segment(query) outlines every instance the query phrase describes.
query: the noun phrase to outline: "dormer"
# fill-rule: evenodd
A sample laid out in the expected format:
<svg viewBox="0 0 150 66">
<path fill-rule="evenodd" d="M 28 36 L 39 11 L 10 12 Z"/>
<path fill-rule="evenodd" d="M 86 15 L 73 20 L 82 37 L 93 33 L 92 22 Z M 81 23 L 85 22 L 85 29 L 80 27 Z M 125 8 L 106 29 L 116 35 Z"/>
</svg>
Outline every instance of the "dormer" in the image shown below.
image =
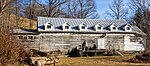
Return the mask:
<svg viewBox="0 0 150 66">
<path fill-rule="evenodd" d="M 98 24 L 100 23 L 96 24 L 94 28 L 95 28 L 96 31 L 102 31 L 104 27 L 100 24 Z"/>
<path fill-rule="evenodd" d="M 111 32 L 112 31 L 117 31 L 118 29 L 118 28 L 115 24 L 111 24 L 109 28 Z"/>
<path fill-rule="evenodd" d="M 87 25 L 83 24 L 80 24 L 79 26 L 79 30 L 87 30 Z"/>
<path fill-rule="evenodd" d="M 131 25 L 130 24 L 126 24 L 124 27 L 124 30 L 127 31 L 131 31 L 132 29 L 131 30 Z"/>
<path fill-rule="evenodd" d="M 54 28 L 52 24 L 48 22 L 45 24 L 44 23 L 45 30 L 52 30 Z"/>
<path fill-rule="evenodd" d="M 62 26 L 62 29 L 65 30 L 70 30 L 71 29 L 70 24 L 66 23 L 65 22 Z"/>
</svg>

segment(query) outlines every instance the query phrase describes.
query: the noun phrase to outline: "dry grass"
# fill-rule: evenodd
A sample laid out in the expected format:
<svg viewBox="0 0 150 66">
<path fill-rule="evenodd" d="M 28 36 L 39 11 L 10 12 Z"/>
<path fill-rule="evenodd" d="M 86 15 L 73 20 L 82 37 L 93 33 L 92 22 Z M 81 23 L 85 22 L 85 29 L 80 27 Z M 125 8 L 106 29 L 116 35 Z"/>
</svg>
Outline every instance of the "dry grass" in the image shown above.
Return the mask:
<svg viewBox="0 0 150 66">
<path fill-rule="evenodd" d="M 11 19 L 11 25 L 12 25 L 22 28 L 26 29 L 37 29 L 37 21 L 28 19 L 29 18 L 19 17 L 18 15 L 17 19 L 18 17 L 17 21 L 18 20 L 17 22 L 16 20 L 16 16 L 12 14 L 13 15 L 9 15 L 11 16 L 10 21 Z M 30 22 L 31 20 L 32 24 L 31 28 L 30 27 Z"/>
<path fill-rule="evenodd" d="M 136 66 L 137 65 L 144 66 L 148 65 L 146 66 L 150 66 L 150 64 L 142 63 L 135 63 L 125 62 L 123 61 L 131 58 L 135 56 L 136 55 L 125 55 L 125 57 L 115 56 L 103 56 L 89 57 L 71 57 L 67 58 L 66 56 L 66 58 L 62 58 L 60 59 L 60 63 L 56 64 L 59 66 Z"/>
</svg>

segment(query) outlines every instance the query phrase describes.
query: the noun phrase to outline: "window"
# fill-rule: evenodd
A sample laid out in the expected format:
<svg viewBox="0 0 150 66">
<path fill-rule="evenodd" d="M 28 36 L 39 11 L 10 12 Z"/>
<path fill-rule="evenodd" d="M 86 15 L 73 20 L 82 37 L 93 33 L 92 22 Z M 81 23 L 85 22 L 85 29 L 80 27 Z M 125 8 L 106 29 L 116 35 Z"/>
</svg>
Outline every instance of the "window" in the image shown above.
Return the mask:
<svg viewBox="0 0 150 66">
<path fill-rule="evenodd" d="M 95 29 L 96 31 L 103 30 L 103 25 L 102 25 L 99 23 L 95 25 Z"/>
<path fill-rule="evenodd" d="M 33 36 L 28 36 L 28 39 L 33 40 Z"/>
<path fill-rule="evenodd" d="M 47 25 L 47 28 L 51 29 L 51 25 Z"/>
<path fill-rule="evenodd" d="M 24 38 L 25 39 L 27 39 L 26 35 Z"/>
<path fill-rule="evenodd" d="M 83 29 L 85 29 L 85 26 L 80 27 Z"/>
<path fill-rule="evenodd" d="M 51 30 L 53 27 L 54 26 L 50 23 L 46 23 L 44 26 L 44 29 L 47 30 Z"/>
<path fill-rule="evenodd" d="M 79 26 L 79 30 L 86 30 L 87 28 L 88 27 L 84 24 L 80 24 Z"/>
<path fill-rule="evenodd" d="M 34 39 L 38 39 L 38 37 L 34 36 Z"/>
<path fill-rule="evenodd" d="M 70 25 L 68 23 L 64 23 L 62 26 L 62 29 L 65 30 L 69 30 L 70 29 Z"/>
<path fill-rule="evenodd" d="M 69 26 L 65 26 L 65 29 L 69 29 Z"/>
<path fill-rule="evenodd" d="M 141 39 L 140 41 L 140 37 L 131 37 L 130 40 L 130 42 L 136 42 L 140 43 Z"/>
<path fill-rule="evenodd" d="M 130 30 L 130 27 L 127 27 L 127 30 Z"/>
<path fill-rule="evenodd" d="M 101 27 L 96 27 L 100 30 L 101 30 Z"/>
<path fill-rule="evenodd" d="M 116 27 L 112 27 L 113 30 L 116 30 Z"/>
<path fill-rule="evenodd" d="M 23 39 L 23 36 L 18 36 L 19 39 Z"/>
</svg>

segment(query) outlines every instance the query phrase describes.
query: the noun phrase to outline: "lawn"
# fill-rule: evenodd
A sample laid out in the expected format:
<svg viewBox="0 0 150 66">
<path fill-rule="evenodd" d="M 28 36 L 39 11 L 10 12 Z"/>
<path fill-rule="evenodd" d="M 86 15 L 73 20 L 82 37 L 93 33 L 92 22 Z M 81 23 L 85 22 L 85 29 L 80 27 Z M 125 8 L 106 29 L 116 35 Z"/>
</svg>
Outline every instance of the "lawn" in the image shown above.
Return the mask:
<svg viewBox="0 0 150 66">
<path fill-rule="evenodd" d="M 55 65 L 60 66 L 135 66 L 137 65 L 140 66 L 138 65 L 143 66 L 150 66 L 150 64 L 146 63 L 137 63 L 123 62 L 126 60 L 131 58 L 135 56 L 135 55 L 128 54 L 126 55 L 124 56 L 126 57 L 116 56 L 101 56 L 87 57 L 64 57 L 60 58 L 60 62 Z"/>
</svg>

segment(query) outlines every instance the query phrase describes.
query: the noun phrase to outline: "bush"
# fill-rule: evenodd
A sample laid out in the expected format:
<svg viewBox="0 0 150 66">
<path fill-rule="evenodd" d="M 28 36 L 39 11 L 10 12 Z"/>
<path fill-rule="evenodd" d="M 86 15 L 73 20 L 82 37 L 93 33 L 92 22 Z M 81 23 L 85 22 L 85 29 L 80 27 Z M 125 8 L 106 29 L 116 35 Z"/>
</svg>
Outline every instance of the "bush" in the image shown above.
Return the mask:
<svg viewBox="0 0 150 66">
<path fill-rule="evenodd" d="M 5 30 L 4 32 L 0 32 L 0 64 L 3 66 L 14 64 L 19 61 L 23 61 L 25 58 L 25 53 L 26 51 L 24 49 L 24 45 L 22 45 L 19 41 L 18 42 L 16 38 L 15 40 L 15 37 L 11 35 L 8 31 Z"/>
</svg>

